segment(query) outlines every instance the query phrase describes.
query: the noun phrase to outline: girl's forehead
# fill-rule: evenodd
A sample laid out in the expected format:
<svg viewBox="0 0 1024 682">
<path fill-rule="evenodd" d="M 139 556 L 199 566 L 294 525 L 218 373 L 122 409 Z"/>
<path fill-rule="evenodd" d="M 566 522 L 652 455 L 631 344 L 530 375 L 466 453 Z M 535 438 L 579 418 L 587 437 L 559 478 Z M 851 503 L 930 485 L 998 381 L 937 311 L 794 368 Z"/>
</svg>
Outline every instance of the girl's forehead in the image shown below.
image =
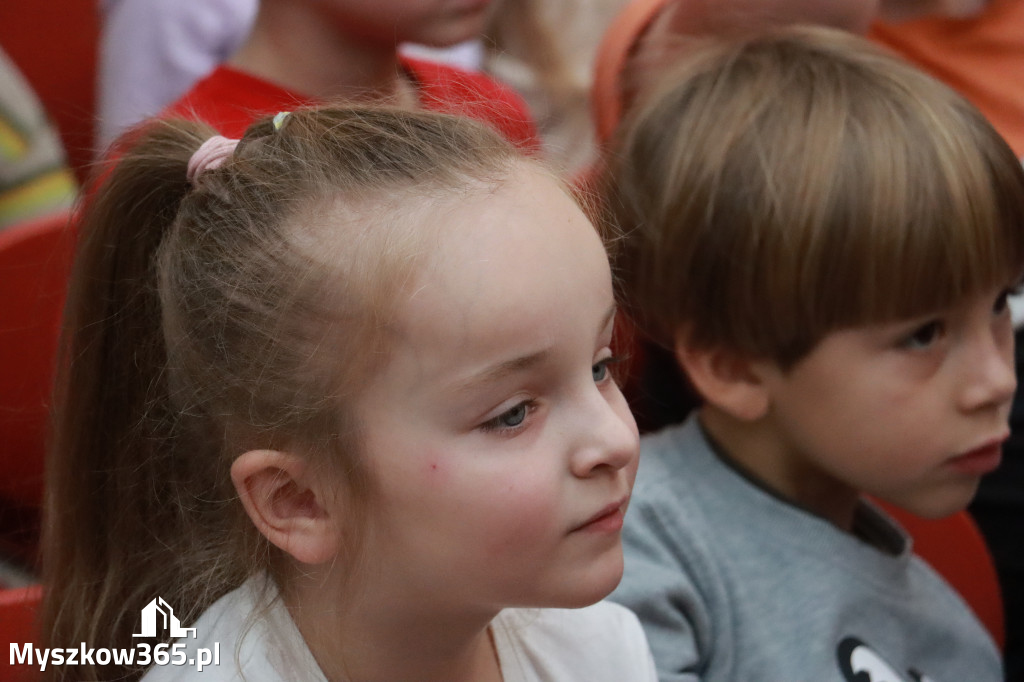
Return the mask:
<svg viewBox="0 0 1024 682">
<path fill-rule="evenodd" d="M 578 206 L 551 176 L 525 165 L 495 190 L 461 197 L 424 218 L 437 224 L 424 229 L 438 229 L 437 251 L 428 258 L 418 287 L 435 289 L 449 298 L 463 299 L 465 304 L 483 298 L 487 305 L 529 305 L 529 297 L 545 292 L 543 284 L 554 282 L 567 286 L 596 261 L 607 270 L 607 258 L 597 232 Z"/>
<path fill-rule="evenodd" d="M 557 183 L 543 173 L 531 170 L 518 173 L 496 191 L 466 200 L 448 210 L 435 212 L 433 218 L 445 224 L 439 227 L 436 252 L 425 259 L 424 266 L 399 300 L 394 321 L 399 343 L 395 353 L 412 353 L 425 372 L 456 364 L 476 352 L 482 355 L 528 352 L 548 341 L 571 337 L 575 345 L 587 337 L 591 346 L 600 321 L 589 319 L 605 316 L 613 300 L 610 271 L 604 248 L 593 226 Z"/>
</svg>

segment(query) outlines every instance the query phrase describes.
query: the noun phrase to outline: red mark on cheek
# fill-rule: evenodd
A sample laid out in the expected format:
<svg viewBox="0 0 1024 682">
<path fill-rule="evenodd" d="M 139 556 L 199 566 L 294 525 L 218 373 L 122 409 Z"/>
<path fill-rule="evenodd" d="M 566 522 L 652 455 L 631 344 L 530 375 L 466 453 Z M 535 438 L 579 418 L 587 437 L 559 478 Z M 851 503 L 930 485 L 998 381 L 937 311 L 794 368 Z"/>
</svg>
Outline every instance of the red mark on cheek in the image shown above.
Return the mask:
<svg viewBox="0 0 1024 682">
<path fill-rule="evenodd" d="M 438 485 L 443 483 L 446 479 L 450 472 L 448 467 L 442 456 L 436 453 L 430 453 L 425 459 L 422 464 L 422 475 L 425 481 L 430 482 L 431 485 Z"/>
</svg>

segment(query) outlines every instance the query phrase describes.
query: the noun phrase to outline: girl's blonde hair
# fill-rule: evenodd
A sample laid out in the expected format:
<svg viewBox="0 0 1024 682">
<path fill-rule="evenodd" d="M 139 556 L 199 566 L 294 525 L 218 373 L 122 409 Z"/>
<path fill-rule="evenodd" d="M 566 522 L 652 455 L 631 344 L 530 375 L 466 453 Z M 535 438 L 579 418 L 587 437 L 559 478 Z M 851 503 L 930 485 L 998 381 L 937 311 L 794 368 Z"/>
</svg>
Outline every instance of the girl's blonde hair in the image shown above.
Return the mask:
<svg viewBox="0 0 1024 682">
<path fill-rule="evenodd" d="M 132 647 L 141 608 L 160 595 L 188 622 L 256 570 L 277 570 L 281 558 L 247 520 L 228 475 L 232 459 L 252 448 L 284 449 L 301 454 L 337 477 L 357 516 L 371 491 L 351 405 L 363 383 L 386 355 L 388 319 L 397 295 L 432 242 L 420 216 L 437 200 L 492 189 L 508 177 L 520 157 L 510 145 L 484 125 L 438 114 L 367 108 L 328 108 L 291 112 L 278 130 L 270 119 L 253 124 L 224 166 L 202 173 L 193 186 L 185 179 L 188 160 L 213 130 L 184 121 L 149 123 L 87 202 L 67 309 L 53 451 L 49 457 L 44 555 L 46 589 L 43 632 L 52 646 Z M 137 679 L 142 671 L 126 666 L 54 667 L 52 679 Z"/>
<path fill-rule="evenodd" d="M 741 39 L 709 41 L 656 81 L 624 125 L 604 171 L 611 217 L 625 233 L 617 262 L 634 315 L 659 342 L 669 345 L 681 330 L 696 347 L 722 347 L 750 357 L 770 358 L 787 367 L 804 356 L 829 331 L 929 314 L 967 294 L 1016 280 L 1024 266 L 1024 172 L 1009 147 L 970 104 L 939 82 L 853 35 L 822 28 L 790 28 Z"/>
</svg>

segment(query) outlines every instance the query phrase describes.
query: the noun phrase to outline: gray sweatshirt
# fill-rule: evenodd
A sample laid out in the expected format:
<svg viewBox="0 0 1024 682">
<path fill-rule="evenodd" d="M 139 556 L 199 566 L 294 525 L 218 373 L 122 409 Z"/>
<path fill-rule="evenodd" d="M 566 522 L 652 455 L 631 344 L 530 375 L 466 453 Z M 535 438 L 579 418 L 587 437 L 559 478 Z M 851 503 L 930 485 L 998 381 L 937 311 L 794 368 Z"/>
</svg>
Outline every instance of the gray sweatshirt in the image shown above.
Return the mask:
<svg viewBox="0 0 1024 682">
<path fill-rule="evenodd" d="M 909 538 L 889 517 L 865 501 L 859 510 L 854 533 L 848 533 L 768 492 L 724 461 L 713 450 L 695 418 L 642 440 L 641 464 L 624 532 L 626 563 L 624 579 L 611 598 L 635 610 L 645 629 L 663 682 L 1003 682 L 1000 655 L 991 637 L 957 593 L 912 551 Z"/>
</svg>

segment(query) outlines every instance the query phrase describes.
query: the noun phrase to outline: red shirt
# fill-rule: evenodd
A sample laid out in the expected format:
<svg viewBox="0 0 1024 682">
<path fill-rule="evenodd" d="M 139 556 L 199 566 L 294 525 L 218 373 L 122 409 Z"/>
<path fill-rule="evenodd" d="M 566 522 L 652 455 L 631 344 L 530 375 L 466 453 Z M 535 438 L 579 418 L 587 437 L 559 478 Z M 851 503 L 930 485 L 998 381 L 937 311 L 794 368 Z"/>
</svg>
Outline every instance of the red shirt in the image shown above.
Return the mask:
<svg viewBox="0 0 1024 682">
<path fill-rule="evenodd" d="M 898 52 L 912 62 L 948 84 L 976 106 L 1000 133 L 1018 156 L 1024 156 L 1024 3 L 1020 0 L 991 0 L 979 15 L 966 19 L 931 17 L 890 25 L 879 22 L 872 27 L 870 37 Z"/>
<path fill-rule="evenodd" d="M 540 145 L 538 132 L 523 100 L 518 94 L 487 76 L 431 62 L 402 58 L 402 65 L 416 85 L 421 106 L 425 109 L 466 116 L 489 123 L 514 143 L 529 151 L 536 151 Z M 277 84 L 223 65 L 192 87 L 190 91 L 164 111 L 163 116 L 197 119 L 209 124 L 226 137 L 240 137 L 251 122 L 260 117 L 309 105 L 320 104 L 319 100 L 289 90 Z"/>
</svg>

